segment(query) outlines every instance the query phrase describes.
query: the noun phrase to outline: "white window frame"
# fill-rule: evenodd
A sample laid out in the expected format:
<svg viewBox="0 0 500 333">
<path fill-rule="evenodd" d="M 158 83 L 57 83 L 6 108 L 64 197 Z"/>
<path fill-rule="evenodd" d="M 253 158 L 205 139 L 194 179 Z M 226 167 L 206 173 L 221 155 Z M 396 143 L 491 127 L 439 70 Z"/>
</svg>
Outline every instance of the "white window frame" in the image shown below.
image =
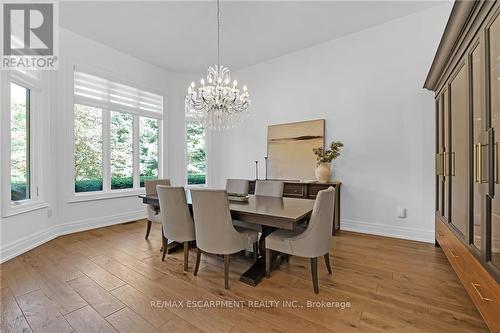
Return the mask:
<svg viewBox="0 0 500 333">
<path fill-rule="evenodd" d="M 48 203 L 44 201 L 43 188 L 40 175 L 42 171 L 41 154 L 43 142 L 41 137 L 42 115 L 44 105 L 42 85 L 43 74 L 38 72 L 28 73 L 13 70 L 11 71 L 3 71 L 2 76 L 1 88 L 2 102 L 1 109 L 7 112 L 2 111 L 1 118 L 2 147 L 1 148 L 2 170 L 1 175 L 2 191 L 1 195 L 2 199 L 2 217 L 7 217 L 39 209 L 48 207 Z M 30 198 L 25 200 L 15 201 L 11 201 L 11 102 L 10 98 L 11 94 L 10 88 L 11 82 L 30 90 L 29 121 L 29 182 Z"/>
<path fill-rule="evenodd" d="M 188 158 L 187 145 L 187 122 L 193 122 L 202 123 L 192 115 L 187 114 L 185 115 L 184 130 L 184 139 L 185 159 L 184 178 L 185 186 L 189 188 L 203 187 L 207 187 L 211 186 L 211 181 L 209 177 L 209 143 L 211 140 L 211 132 L 205 126 L 205 184 L 188 184 L 188 173 L 187 169 L 188 165 L 187 156 Z"/>
<path fill-rule="evenodd" d="M 163 178 L 163 149 L 162 145 L 163 137 L 163 113 L 127 108 L 122 108 L 113 104 L 94 100 L 90 98 L 75 97 L 74 90 L 74 85 L 75 71 L 79 71 L 103 78 L 118 83 L 153 93 L 163 97 L 162 94 L 150 89 L 146 89 L 122 80 L 116 80 L 112 75 L 104 73 L 99 73 L 92 69 L 73 66 L 71 86 L 72 94 L 72 145 L 72 178 L 73 196 L 68 202 L 76 202 L 121 197 L 132 196 L 144 193 L 144 187 L 140 187 L 140 158 L 139 154 L 140 122 L 140 117 L 144 117 L 157 120 L 158 122 L 158 178 Z M 102 163 L 103 191 L 76 192 L 74 189 L 75 181 L 75 148 L 74 144 L 75 140 L 74 133 L 75 133 L 74 108 L 75 104 L 98 108 L 102 110 L 102 131 L 103 136 L 102 155 Z M 111 189 L 111 140 L 110 136 L 111 116 L 112 111 L 130 114 L 133 116 L 133 130 L 132 134 L 133 138 L 133 187 L 126 189 Z M 163 100 L 162 107 L 162 112 L 165 104 Z"/>
</svg>

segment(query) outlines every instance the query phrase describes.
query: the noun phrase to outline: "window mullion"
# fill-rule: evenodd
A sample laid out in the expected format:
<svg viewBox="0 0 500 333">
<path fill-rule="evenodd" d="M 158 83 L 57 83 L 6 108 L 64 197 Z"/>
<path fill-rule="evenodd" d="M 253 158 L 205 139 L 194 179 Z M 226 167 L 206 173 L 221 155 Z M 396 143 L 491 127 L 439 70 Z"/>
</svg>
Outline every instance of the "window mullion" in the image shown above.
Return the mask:
<svg viewBox="0 0 500 333">
<path fill-rule="evenodd" d="M 139 116 L 134 114 L 133 119 L 133 188 L 135 189 L 139 189 L 140 187 L 140 174 L 139 153 L 139 135 L 140 127 Z"/>
<path fill-rule="evenodd" d="M 103 164 L 103 191 L 107 192 L 111 190 L 111 165 L 110 161 L 111 157 L 110 146 L 110 109 L 102 109 L 103 115 L 102 113 L 103 121 L 103 150 L 102 154 L 103 154 L 102 158 Z"/>
</svg>

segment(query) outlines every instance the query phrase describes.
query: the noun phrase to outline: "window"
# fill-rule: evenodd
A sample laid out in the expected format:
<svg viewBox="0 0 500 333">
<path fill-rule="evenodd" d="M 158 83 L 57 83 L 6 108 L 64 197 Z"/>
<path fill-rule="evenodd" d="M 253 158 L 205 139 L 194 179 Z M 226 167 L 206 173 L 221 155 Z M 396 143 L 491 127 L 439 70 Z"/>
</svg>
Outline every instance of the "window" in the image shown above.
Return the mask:
<svg viewBox="0 0 500 333">
<path fill-rule="evenodd" d="M 111 190 L 124 189 L 133 187 L 133 116 L 130 114 L 112 111 L 111 114 L 110 141 L 110 145 L 111 151 L 110 155 L 111 177 Z"/>
<path fill-rule="evenodd" d="M 43 148 L 48 145 L 43 130 L 46 125 L 46 118 L 42 115 L 47 112 L 48 102 L 48 96 L 45 92 L 48 82 L 44 71 L 30 70 L 12 70 L 3 72 L 0 76 L 0 110 L 0 131 L 2 135 L 2 145 L 0 145 L 0 153 L 2 164 L 0 179 L 2 183 L 0 196 L 1 216 L 6 217 L 46 207 L 47 203 L 43 201 L 44 180 L 41 176 L 43 172 L 43 164 L 46 160 Z"/>
<path fill-rule="evenodd" d="M 102 109 L 76 104 L 74 105 L 75 127 L 75 192 L 99 191 L 103 189 L 103 175 L 102 152 L 103 141 L 102 136 Z"/>
<path fill-rule="evenodd" d="M 140 186 L 144 188 L 144 180 L 158 179 L 158 143 L 159 125 L 159 121 L 155 119 L 143 117 L 140 117 L 139 143 L 140 181 Z"/>
<path fill-rule="evenodd" d="M 10 112 L 11 118 L 10 141 L 11 145 L 10 149 L 11 171 L 10 175 L 11 193 L 11 201 L 16 202 L 29 199 L 31 198 L 30 165 L 30 96 L 31 90 L 16 83 L 10 82 Z"/>
<path fill-rule="evenodd" d="M 74 92 L 74 112 L 75 192 L 113 192 L 117 190 L 129 190 L 144 187 L 144 180 L 158 178 L 159 174 L 160 148 L 160 132 L 163 108 L 161 96 L 117 83 L 79 71 L 75 71 Z"/>
<path fill-rule="evenodd" d="M 199 185 L 206 184 L 206 135 L 204 126 L 200 123 L 189 118 L 186 122 L 186 140 L 187 172 L 187 185 Z"/>
</svg>

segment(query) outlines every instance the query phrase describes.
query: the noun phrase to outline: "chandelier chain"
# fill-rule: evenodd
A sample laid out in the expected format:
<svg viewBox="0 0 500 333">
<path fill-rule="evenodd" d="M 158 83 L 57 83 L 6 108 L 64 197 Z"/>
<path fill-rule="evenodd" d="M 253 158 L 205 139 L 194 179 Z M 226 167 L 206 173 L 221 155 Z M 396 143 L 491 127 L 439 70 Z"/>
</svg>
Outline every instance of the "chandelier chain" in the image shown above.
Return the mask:
<svg viewBox="0 0 500 333">
<path fill-rule="evenodd" d="M 220 32 L 221 28 L 220 19 L 220 5 L 219 0 L 217 0 L 217 64 L 220 68 Z"/>
</svg>

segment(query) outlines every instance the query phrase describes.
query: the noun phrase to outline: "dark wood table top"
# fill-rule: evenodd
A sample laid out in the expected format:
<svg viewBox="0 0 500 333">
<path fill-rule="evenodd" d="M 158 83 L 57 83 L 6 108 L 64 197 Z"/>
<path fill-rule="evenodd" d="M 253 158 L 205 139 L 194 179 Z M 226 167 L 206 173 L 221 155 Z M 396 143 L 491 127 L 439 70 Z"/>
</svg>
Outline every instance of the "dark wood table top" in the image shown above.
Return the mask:
<svg viewBox="0 0 500 333">
<path fill-rule="evenodd" d="M 247 202 L 229 201 L 229 208 L 233 218 L 251 223 L 264 225 L 286 229 L 293 230 L 297 224 L 310 217 L 314 204 L 314 200 L 291 198 L 284 197 L 284 198 L 250 195 Z M 140 195 L 144 203 L 158 205 L 158 199 L 157 195 Z M 189 189 L 186 193 L 186 200 L 190 206 L 192 202 Z"/>
</svg>

